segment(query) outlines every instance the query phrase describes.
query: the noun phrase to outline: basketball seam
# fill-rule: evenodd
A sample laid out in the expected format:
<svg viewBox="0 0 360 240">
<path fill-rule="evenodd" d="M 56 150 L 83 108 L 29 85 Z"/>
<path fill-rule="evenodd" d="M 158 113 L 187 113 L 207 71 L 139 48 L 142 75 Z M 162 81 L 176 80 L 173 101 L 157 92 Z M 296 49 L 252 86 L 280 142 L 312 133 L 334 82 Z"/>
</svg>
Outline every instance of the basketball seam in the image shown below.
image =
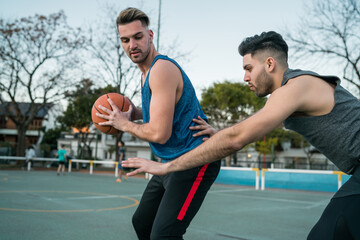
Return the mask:
<svg viewBox="0 0 360 240">
<path fill-rule="evenodd" d="M 95 110 L 99 113 L 102 114 L 102 112 L 101 112 L 97 109 L 95 105 L 94 106 Z"/>
<path fill-rule="evenodd" d="M 104 133 L 108 133 L 111 132 L 111 131 L 113 127 L 112 126 L 108 126 L 107 124 L 107 126 L 103 126 L 98 123 L 94 122 L 93 121 L 94 124 L 102 127 L 109 127 L 109 130 Z"/>
<path fill-rule="evenodd" d="M 123 102 L 122 106 L 121 111 L 123 111 L 125 103 L 125 98 L 126 97 L 122 96 L 123 97 L 123 101 L 121 102 Z"/>
<path fill-rule="evenodd" d="M 112 129 L 112 126 L 109 126 L 109 130 L 105 133 L 109 133 Z"/>
<path fill-rule="evenodd" d="M 108 99 L 110 98 L 107 93 L 106 95 Z M 112 111 L 113 111 L 111 104 L 109 104 Z"/>
</svg>

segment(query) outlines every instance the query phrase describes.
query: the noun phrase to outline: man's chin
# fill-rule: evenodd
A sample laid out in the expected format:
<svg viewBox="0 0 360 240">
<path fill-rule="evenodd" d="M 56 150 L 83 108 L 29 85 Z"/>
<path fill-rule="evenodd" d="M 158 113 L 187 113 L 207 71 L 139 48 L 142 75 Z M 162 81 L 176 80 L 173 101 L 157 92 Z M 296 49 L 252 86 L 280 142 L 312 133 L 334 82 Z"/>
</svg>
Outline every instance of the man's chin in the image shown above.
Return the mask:
<svg viewBox="0 0 360 240">
<path fill-rule="evenodd" d="M 132 62 L 138 64 L 136 63 L 140 63 L 144 62 L 144 59 L 138 58 L 131 58 Z"/>
</svg>

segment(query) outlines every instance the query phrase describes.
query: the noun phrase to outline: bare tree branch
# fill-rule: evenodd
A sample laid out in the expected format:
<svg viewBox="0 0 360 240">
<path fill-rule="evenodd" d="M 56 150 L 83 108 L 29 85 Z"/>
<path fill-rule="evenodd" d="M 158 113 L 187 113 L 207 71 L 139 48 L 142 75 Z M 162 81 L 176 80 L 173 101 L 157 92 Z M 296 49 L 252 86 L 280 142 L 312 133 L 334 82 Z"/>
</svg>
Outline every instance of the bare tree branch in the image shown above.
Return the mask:
<svg viewBox="0 0 360 240">
<path fill-rule="evenodd" d="M 290 49 L 294 52 L 293 56 L 303 61 L 313 60 L 314 58 L 321 59 L 314 61 L 339 63 L 343 70 L 343 79 L 352 84 L 358 91 L 358 95 L 360 99 L 360 67 L 359 63 L 360 57 L 360 50 L 358 46 L 360 45 L 360 26 L 359 1 L 355 0 L 343 0 L 345 1 L 330 0 L 320 1 L 318 0 L 306 9 L 306 15 L 302 18 L 303 20 L 299 27 L 292 31 L 286 31 L 290 33 L 286 35 L 289 41 Z"/>
</svg>

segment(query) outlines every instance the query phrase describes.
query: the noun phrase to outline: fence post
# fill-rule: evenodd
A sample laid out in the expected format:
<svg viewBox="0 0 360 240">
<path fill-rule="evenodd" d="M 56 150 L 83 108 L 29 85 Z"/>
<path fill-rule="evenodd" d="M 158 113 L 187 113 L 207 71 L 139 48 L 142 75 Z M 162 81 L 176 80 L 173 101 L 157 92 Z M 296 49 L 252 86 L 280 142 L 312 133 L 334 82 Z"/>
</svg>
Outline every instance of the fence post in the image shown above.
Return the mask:
<svg viewBox="0 0 360 240">
<path fill-rule="evenodd" d="M 72 169 L 72 160 L 69 160 L 68 172 L 70 173 Z"/>
<path fill-rule="evenodd" d="M 118 162 L 115 162 L 115 177 L 118 177 L 119 176 L 118 171 Z"/>
<path fill-rule="evenodd" d="M 90 163 L 90 173 L 92 176 L 93 172 L 93 160 L 91 160 Z"/>
<path fill-rule="evenodd" d="M 340 189 L 342 185 L 342 178 L 343 172 L 339 171 L 334 171 L 333 173 L 338 175 L 338 189 Z"/>
<path fill-rule="evenodd" d="M 31 162 L 32 161 L 28 160 L 27 167 L 27 171 L 30 171 L 31 169 Z"/>
<path fill-rule="evenodd" d="M 259 190 L 259 168 L 253 168 L 253 171 L 256 171 L 255 188 L 257 190 Z"/>
<path fill-rule="evenodd" d="M 265 190 L 265 172 L 269 170 L 267 169 L 262 169 L 261 185 L 261 190 Z"/>
</svg>

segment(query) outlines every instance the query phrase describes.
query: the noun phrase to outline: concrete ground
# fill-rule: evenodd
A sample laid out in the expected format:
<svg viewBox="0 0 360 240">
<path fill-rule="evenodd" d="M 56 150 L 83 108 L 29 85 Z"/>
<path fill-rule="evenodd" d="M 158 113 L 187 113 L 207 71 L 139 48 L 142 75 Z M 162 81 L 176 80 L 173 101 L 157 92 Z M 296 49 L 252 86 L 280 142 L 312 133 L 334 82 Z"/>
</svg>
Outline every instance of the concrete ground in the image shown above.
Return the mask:
<svg viewBox="0 0 360 240">
<path fill-rule="evenodd" d="M 122 183 L 116 183 L 113 175 L 105 174 L 93 174 L 74 172 L 65 176 L 56 176 L 56 172 L 48 171 L 30 171 L 0 170 L 0 239 L 4 240 L 61 239 L 105 239 L 109 240 L 114 239 L 128 240 L 137 239 L 131 223 L 131 217 L 135 210 L 148 181 L 143 178 L 133 177 Z M 257 191 L 252 188 L 230 185 L 223 185 L 215 184 L 211 189 L 202 207 L 185 234 L 184 239 L 197 240 L 223 240 L 234 239 L 269 240 L 304 240 L 334 193 L 268 189 L 264 191 Z"/>
</svg>

